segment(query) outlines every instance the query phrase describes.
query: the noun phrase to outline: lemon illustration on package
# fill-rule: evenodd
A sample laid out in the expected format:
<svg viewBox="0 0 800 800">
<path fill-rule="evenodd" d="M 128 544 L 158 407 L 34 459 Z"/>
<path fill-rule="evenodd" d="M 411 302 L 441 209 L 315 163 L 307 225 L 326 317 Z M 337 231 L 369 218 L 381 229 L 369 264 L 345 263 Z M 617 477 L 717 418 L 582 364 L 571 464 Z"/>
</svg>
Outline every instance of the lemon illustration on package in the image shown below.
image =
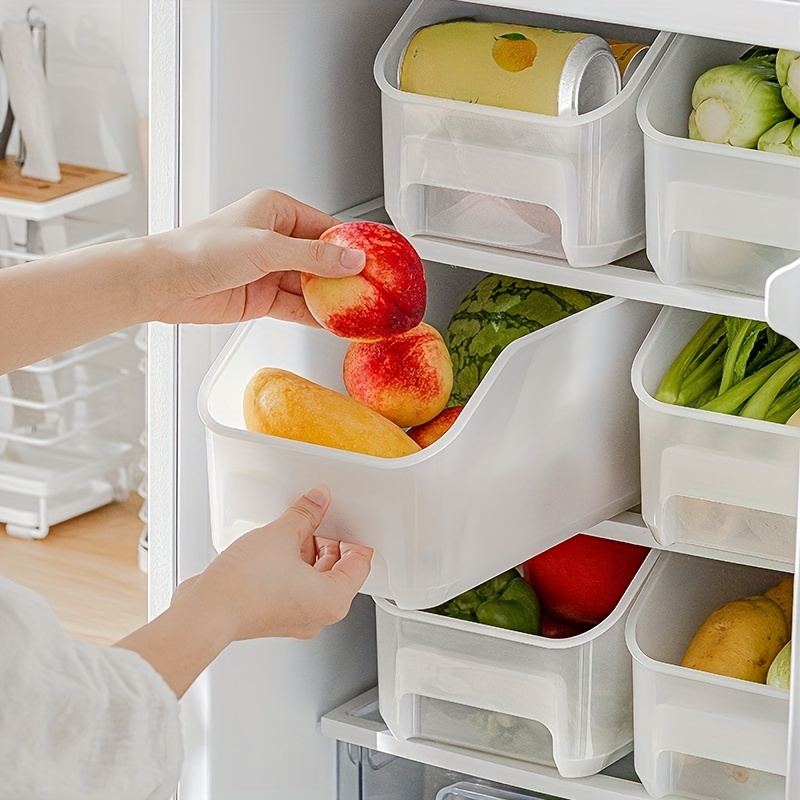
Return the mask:
<svg viewBox="0 0 800 800">
<path fill-rule="evenodd" d="M 495 62 L 503 69 L 510 72 L 518 72 L 532 66 L 537 54 L 537 45 L 521 33 L 512 32 L 496 37 L 492 50 L 492 56 Z"/>
<path fill-rule="evenodd" d="M 447 330 L 446 341 L 452 360 L 454 377 L 453 388 L 448 405 L 453 406 L 465 404 L 502 350 L 514 340 L 587 308 L 608 298 L 604 295 L 498 275 L 491 275 L 479 281 L 465 297 L 454 313 Z"/>
</svg>

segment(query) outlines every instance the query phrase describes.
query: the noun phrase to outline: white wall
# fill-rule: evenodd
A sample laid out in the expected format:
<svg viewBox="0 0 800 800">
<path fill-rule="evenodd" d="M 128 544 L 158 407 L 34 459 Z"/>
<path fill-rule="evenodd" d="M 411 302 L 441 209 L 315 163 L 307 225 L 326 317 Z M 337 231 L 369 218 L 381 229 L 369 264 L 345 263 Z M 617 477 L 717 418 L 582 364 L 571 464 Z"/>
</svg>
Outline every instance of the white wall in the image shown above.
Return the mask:
<svg viewBox="0 0 800 800">
<path fill-rule="evenodd" d="M 128 172 L 134 177 L 134 187 L 130 194 L 102 207 L 95 207 L 83 215 L 123 222 L 137 233 L 146 232 L 146 191 L 141 134 L 146 130 L 148 83 L 148 0 L 40 0 L 37 4 L 47 26 L 47 73 L 54 119 L 58 156 L 61 161 Z M 0 0 L 0 22 L 9 19 L 23 19 L 31 2 L 27 0 Z M 17 152 L 13 142 L 8 152 Z"/>
</svg>

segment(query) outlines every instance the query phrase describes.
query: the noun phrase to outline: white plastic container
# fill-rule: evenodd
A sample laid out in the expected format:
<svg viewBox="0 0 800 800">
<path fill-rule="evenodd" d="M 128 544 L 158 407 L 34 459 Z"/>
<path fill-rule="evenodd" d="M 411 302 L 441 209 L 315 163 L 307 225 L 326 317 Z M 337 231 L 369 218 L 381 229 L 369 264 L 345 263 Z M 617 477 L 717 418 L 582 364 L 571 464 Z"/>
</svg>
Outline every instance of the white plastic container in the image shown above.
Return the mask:
<svg viewBox="0 0 800 800">
<path fill-rule="evenodd" d="M 369 545 L 377 552 L 364 592 L 394 599 L 401 608 L 423 608 L 436 605 L 637 502 L 639 495 L 638 440 L 635 397 L 630 389 L 629 366 L 656 313 L 654 306 L 613 298 L 515 341 L 502 352 L 453 426 L 437 442 L 418 453 L 400 459 L 384 459 L 246 431 L 243 420 L 242 397 L 249 378 L 264 365 L 286 369 L 342 392 L 342 359 L 349 342 L 326 332 L 264 318 L 239 327 L 208 373 L 200 390 L 199 410 L 207 429 L 212 537 L 219 551 L 249 529 L 275 519 L 294 499 L 316 483 L 327 483 L 334 500 L 321 528 L 324 534 Z"/>
<path fill-rule="evenodd" d="M 646 177 L 647 255 L 657 274 L 664 284 L 701 285 L 763 296 L 766 279 L 773 271 L 800 257 L 800 158 L 690 140 L 687 135 L 693 85 L 699 76 L 712 67 L 737 61 L 749 46 L 690 36 L 676 36 L 641 94 L 637 116 L 644 132 Z"/>
<path fill-rule="evenodd" d="M 643 519 L 659 543 L 668 546 L 680 541 L 733 553 L 764 557 L 793 564 L 800 462 L 800 428 L 662 403 L 653 398 L 666 371 L 708 315 L 699 312 L 667 307 L 662 311 L 633 363 L 632 380 L 639 404 Z"/>
<path fill-rule="evenodd" d="M 593 774 L 632 750 L 631 660 L 624 642 L 624 627 L 631 604 L 659 554 L 650 552 L 614 611 L 602 622 L 585 633 L 566 639 L 552 639 L 455 619 L 421 611 L 403 611 L 387 600 L 376 599 L 379 704 L 381 716 L 397 739 L 419 738 L 524 761 L 555 766 L 564 777 L 580 777 Z"/>
<path fill-rule="evenodd" d="M 636 771 L 646 790 L 655 797 L 677 796 L 710 800 L 785 800 L 785 785 L 789 696 L 788 691 L 678 666 L 691 638 L 709 614 L 727 602 L 766 591 L 783 577 L 782 573 L 673 553 L 664 553 L 652 571 L 633 606 L 626 625 L 626 641 L 633 658 L 634 752 Z"/>
<path fill-rule="evenodd" d="M 462 781 L 443 788 L 436 794 L 435 800 L 531 800 L 544 799 L 541 795 L 528 793 L 523 794 L 494 787 L 471 782 Z"/>
<path fill-rule="evenodd" d="M 646 56 L 620 94 L 599 109 L 573 118 L 541 115 L 403 92 L 398 89 L 398 72 L 405 46 L 417 28 L 460 17 L 560 28 L 565 24 L 563 17 L 447 0 L 414 0 L 378 53 L 374 76 L 382 92 L 385 199 L 387 211 L 401 233 L 454 239 L 567 259 L 571 265 L 582 267 L 602 265 L 644 248 L 643 139 L 635 117 L 635 105 L 644 84 L 672 36 L 648 30 L 588 21 L 581 24 L 586 32 L 617 39 L 652 44 Z"/>
</svg>

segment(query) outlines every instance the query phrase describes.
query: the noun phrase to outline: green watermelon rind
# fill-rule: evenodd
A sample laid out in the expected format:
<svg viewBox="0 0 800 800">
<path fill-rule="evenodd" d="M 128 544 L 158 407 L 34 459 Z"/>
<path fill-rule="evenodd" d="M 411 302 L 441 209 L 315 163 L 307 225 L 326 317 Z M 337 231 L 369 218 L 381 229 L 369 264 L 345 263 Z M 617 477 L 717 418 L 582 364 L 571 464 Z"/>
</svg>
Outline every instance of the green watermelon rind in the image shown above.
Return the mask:
<svg viewBox="0 0 800 800">
<path fill-rule="evenodd" d="M 609 298 L 605 295 L 498 275 L 492 275 L 480 281 L 465 297 L 454 313 L 447 330 L 445 340 L 451 356 L 454 378 L 453 389 L 447 406 L 462 405 L 467 402 L 498 356 L 513 341 Z"/>
</svg>

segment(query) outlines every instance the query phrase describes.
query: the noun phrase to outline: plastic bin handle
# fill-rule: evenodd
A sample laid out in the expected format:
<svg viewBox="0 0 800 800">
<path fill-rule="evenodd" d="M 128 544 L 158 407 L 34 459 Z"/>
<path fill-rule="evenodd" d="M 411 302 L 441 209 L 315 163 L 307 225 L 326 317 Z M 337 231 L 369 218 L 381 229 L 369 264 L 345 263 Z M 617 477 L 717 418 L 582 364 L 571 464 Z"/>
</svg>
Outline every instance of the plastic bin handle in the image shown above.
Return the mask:
<svg viewBox="0 0 800 800">
<path fill-rule="evenodd" d="M 519 672 L 469 656 L 450 657 L 430 648 L 411 646 L 399 649 L 396 664 L 396 687 L 399 697 L 406 694 L 422 696 L 543 722 L 552 731 L 556 721 L 556 698 L 559 688 L 563 688 L 563 681 L 558 674 L 538 675 L 531 671 Z"/>
<path fill-rule="evenodd" d="M 680 231 L 704 234 L 800 251 L 800 201 L 790 196 L 769 196 L 708 186 L 698 183 L 676 181 L 669 186 L 665 204 L 665 221 L 667 230 L 674 232 Z"/>
<path fill-rule="evenodd" d="M 744 718 L 735 716 L 735 703 L 731 703 L 734 710 L 729 718 L 716 713 L 710 714 L 692 707 L 665 704 L 657 707 L 652 722 L 653 730 L 660 730 L 659 745 L 661 750 L 675 752 L 785 776 L 787 771 L 786 738 L 788 734 L 788 721 L 774 721 L 754 718 L 751 714 Z"/>
<path fill-rule="evenodd" d="M 407 137 L 404 142 L 402 189 L 412 184 L 417 184 L 498 196 L 498 187 L 502 187 L 502 197 L 548 206 L 565 219 L 569 185 L 568 176 L 575 172 L 573 165 L 564 158 L 553 156 L 546 157 L 425 137 Z"/>
<path fill-rule="evenodd" d="M 662 456 L 660 496 L 662 500 L 658 513 L 663 515 L 667 499 L 676 496 L 697 498 L 741 507 L 790 516 L 796 516 L 798 483 L 797 471 L 784 466 L 724 455 L 717 451 L 700 447 L 677 445 L 664 449 Z M 656 523 L 663 527 L 663 518 Z"/>
</svg>

